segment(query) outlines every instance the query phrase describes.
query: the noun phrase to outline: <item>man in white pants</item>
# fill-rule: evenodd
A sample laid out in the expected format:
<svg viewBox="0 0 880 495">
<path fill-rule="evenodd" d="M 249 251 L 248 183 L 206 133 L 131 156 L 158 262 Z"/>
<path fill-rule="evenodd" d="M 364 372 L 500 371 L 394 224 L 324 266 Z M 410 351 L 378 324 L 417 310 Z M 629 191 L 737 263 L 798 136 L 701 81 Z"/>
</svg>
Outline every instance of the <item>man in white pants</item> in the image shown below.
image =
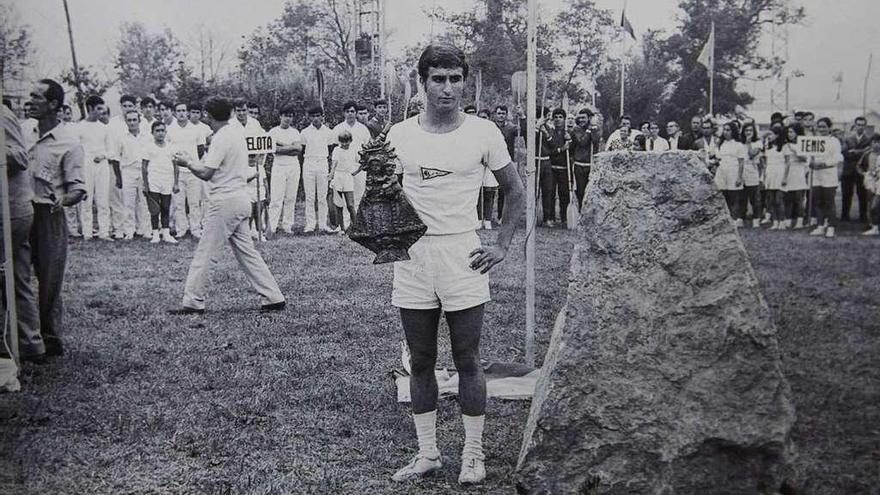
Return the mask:
<svg viewBox="0 0 880 495">
<path fill-rule="evenodd" d="M 292 107 L 284 107 L 280 113 L 280 125 L 271 129 L 269 133 L 273 140 L 276 148 L 273 164 L 269 198 L 269 232 L 274 234 L 281 222 L 281 230 L 289 234 L 293 233 L 295 203 L 297 198 L 301 173 L 300 166 L 297 156 L 301 151 L 302 147 L 300 133 L 291 124 L 294 117 L 294 111 Z"/>
<path fill-rule="evenodd" d="M 144 156 L 144 139 L 151 139 L 141 134 L 140 115 L 136 110 L 132 109 L 125 113 L 127 129 L 124 134 L 117 135 L 114 141 L 114 155 L 116 163 L 113 167 L 119 167 L 122 179 L 122 186 L 121 193 L 123 200 L 122 216 L 116 221 L 115 226 L 122 235 L 121 239 L 132 240 L 136 231 L 142 235 L 146 235 L 150 229 L 144 229 L 144 224 L 149 225 L 150 218 L 143 189 L 141 167 Z"/>
<path fill-rule="evenodd" d="M 275 279 L 254 244 L 249 227 L 251 207 L 247 178 L 250 174 L 245 143 L 246 135 L 242 128 L 229 125 L 233 105 L 225 98 L 211 97 L 204 103 L 208 114 L 207 122 L 215 132 L 210 149 L 202 164 L 192 157 L 174 159 L 178 166 L 189 168 L 193 175 L 199 179 L 210 182 L 211 192 L 206 206 L 205 229 L 196 249 L 187 277 L 181 308 L 170 310 L 170 314 L 204 314 L 211 269 L 220 255 L 220 249 L 227 244 L 231 246 L 239 265 L 253 287 L 262 298 L 261 311 L 276 311 L 284 309 L 286 302 Z"/>
<path fill-rule="evenodd" d="M 323 110 L 320 106 L 313 106 L 308 112 L 311 124 L 300 132 L 304 148 L 303 153 L 304 159 L 302 175 L 305 195 L 305 211 L 306 221 L 304 233 L 314 232 L 316 227 L 322 232 L 327 233 L 333 232 L 327 225 L 328 206 L 327 202 L 329 162 L 329 146 L 337 144 L 337 138 L 329 127 L 323 124 L 324 115 Z M 317 201 L 317 216 L 314 208 Z"/>
<path fill-rule="evenodd" d="M 515 164 L 511 161 L 503 135 L 492 121 L 464 114 L 459 109 L 468 69 L 462 50 L 449 45 L 429 45 L 418 61 L 419 76 L 427 97 L 425 112 L 393 126 L 387 136 L 398 157 L 404 175 L 403 186 L 405 194 L 427 227 L 426 234 L 408 250 L 412 260 L 395 263 L 391 304 L 400 309 L 402 324 L 411 355 L 410 385 L 413 417 L 418 441 L 418 452 L 411 462 L 393 474 L 394 481 L 403 481 L 424 475 L 443 467 L 436 440 L 437 386 L 434 369 L 437 357 L 437 335 L 441 310 L 445 313 L 449 329 L 453 358 L 459 377 L 459 400 L 465 433 L 459 482 L 465 484 L 483 482 L 485 473 L 482 439 L 486 402 L 485 380 L 480 362 L 479 344 L 485 303 L 490 299 L 487 271 L 505 258 L 516 227 L 524 208 L 524 190 Z M 486 169 L 493 173 L 505 195 L 507 207 L 495 244 L 483 246 L 475 231 L 479 225 L 475 207 Z"/>
<path fill-rule="evenodd" d="M 181 238 L 189 231 L 195 239 L 199 239 L 202 233 L 202 203 L 203 189 L 202 182 L 195 177 L 185 168 L 181 168 L 179 176 L 179 193 L 174 195 L 176 237 Z M 177 103 L 174 108 L 176 120 L 167 127 L 167 138 L 170 145 L 179 153 L 184 153 L 190 156 L 193 161 L 198 161 L 203 155 L 205 150 L 204 133 L 198 126 L 190 122 L 188 108 L 186 103 Z"/>
<path fill-rule="evenodd" d="M 109 203 L 109 189 L 111 182 L 111 166 L 108 161 L 112 144 L 111 132 L 109 127 L 98 120 L 106 108 L 104 100 L 100 96 L 92 95 L 86 99 L 87 118 L 76 124 L 73 130 L 78 137 L 83 148 L 85 157 L 84 166 L 86 190 L 86 196 L 81 205 L 82 234 L 84 239 L 91 239 L 93 235 L 93 204 L 97 210 L 98 238 L 107 241 L 112 241 L 110 234 L 111 221 Z M 117 180 L 122 181 L 120 176 Z"/>
<path fill-rule="evenodd" d="M 111 166 L 113 161 L 120 162 L 120 157 L 115 153 L 119 147 L 119 143 L 129 131 L 127 123 L 127 114 L 131 111 L 136 111 L 137 107 L 136 96 L 125 94 L 120 97 L 121 114 L 111 117 L 108 123 L 111 131 L 111 137 L 113 141 L 111 157 Z M 131 212 L 126 211 L 123 193 L 125 185 L 125 176 L 121 173 L 122 187 L 115 187 L 117 184 L 111 184 L 108 193 L 111 213 L 112 233 L 114 238 L 118 240 L 125 237 L 124 223 Z"/>
<path fill-rule="evenodd" d="M 201 104 L 192 102 L 188 104 L 190 124 L 196 126 L 201 132 L 200 140 L 204 143 L 204 152 L 202 156 L 202 161 L 204 158 L 204 154 L 207 153 L 211 138 L 213 134 L 213 130 L 206 124 L 202 121 L 203 109 Z M 209 189 L 209 183 L 201 181 L 201 195 L 202 201 L 201 216 L 198 221 L 203 227 L 204 223 L 205 210 L 204 206 L 207 201 Z"/>
</svg>

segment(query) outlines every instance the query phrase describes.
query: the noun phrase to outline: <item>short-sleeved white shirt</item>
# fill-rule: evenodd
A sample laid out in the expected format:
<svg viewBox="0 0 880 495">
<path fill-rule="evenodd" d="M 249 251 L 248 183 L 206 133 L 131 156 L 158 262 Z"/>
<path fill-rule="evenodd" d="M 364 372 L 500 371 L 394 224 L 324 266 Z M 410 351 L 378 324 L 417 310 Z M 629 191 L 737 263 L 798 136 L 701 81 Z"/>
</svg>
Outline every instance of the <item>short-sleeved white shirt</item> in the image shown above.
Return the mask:
<svg viewBox="0 0 880 495">
<path fill-rule="evenodd" d="M 478 226 L 476 206 L 486 169 L 493 171 L 499 170 L 508 165 L 511 161 L 503 136 L 498 128 L 492 121 L 465 114 L 463 122 L 456 130 L 440 134 L 427 132 L 419 125 L 419 115 L 392 126 L 387 138 L 397 155 L 404 175 L 403 184 L 404 192 L 427 228 L 427 235 L 457 234 L 475 230 Z"/>
<path fill-rule="evenodd" d="M 154 142 L 152 136 L 147 137 L 139 132 L 137 136 L 133 135 L 127 130 L 124 134 L 118 136 L 114 142 L 114 147 L 113 154 L 119 162 L 122 170 L 131 169 L 140 170 L 143 157 L 144 157 L 146 144 Z"/>
<path fill-rule="evenodd" d="M 111 131 L 109 126 L 98 121 L 91 122 L 87 120 L 84 120 L 74 125 L 74 132 L 79 138 L 84 150 L 86 165 L 93 163 L 93 158 L 102 155 L 107 157 L 111 157 L 110 150 L 112 146 Z"/>
<path fill-rule="evenodd" d="M 358 158 L 359 158 L 358 151 L 350 144 L 348 149 L 344 149 L 340 146 L 333 149 L 332 156 L 332 161 L 338 162 L 335 174 L 345 174 L 350 176 L 359 167 Z"/>
<path fill-rule="evenodd" d="M 828 141 L 829 145 L 826 149 L 824 154 L 815 157 L 814 162 L 829 165 L 835 165 L 834 167 L 817 170 L 814 171 L 813 184 L 814 187 L 824 187 L 829 188 L 834 187 L 838 187 L 839 182 L 838 175 L 838 168 L 843 162 L 843 158 L 840 141 L 832 136 L 828 136 Z"/>
<path fill-rule="evenodd" d="M 175 150 L 171 144 L 166 142 L 162 147 L 158 146 L 153 140 L 143 146 L 143 159 L 148 160 L 147 171 L 147 177 L 149 184 L 149 191 L 164 194 L 172 194 L 172 190 L 174 181 L 174 169 L 173 158 Z"/>
<path fill-rule="evenodd" d="M 717 152 L 720 167 L 739 167 L 738 159 L 748 160 L 748 150 L 744 144 L 733 140 L 727 140 L 719 148 Z"/>
<path fill-rule="evenodd" d="M 233 111 L 233 114 L 228 121 L 230 126 L 242 128 L 246 131 L 246 135 L 262 134 L 266 131 L 262 127 L 258 120 L 252 118 L 248 116 L 245 125 L 242 125 L 240 121 L 236 118 Z"/>
<path fill-rule="evenodd" d="M 186 153 L 195 161 L 199 161 L 198 150 L 198 146 L 205 146 L 204 131 L 199 126 L 187 121 L 186 126 L 181 126 L 176 119 L 173 123 L 167 126 L 167 140 L 176 151 Z"/>
<path fill-rule="evenodd" d="M 277 126 L 268 131 L 276 146 L 289 146 L 300 143 L 302 139 L 298 130 L 291 126 L 284 128 Z M 296 156 L 292 155 L 283 155 L 275 154 L 273 165 L 282 166 L 289 166 L 298 165 L 298 160 Z"/>
<path fill-rule="evenodd" d="M 322 158 L 326 160 L 329 155 L 328 146 L 338 143 L 336 136 L 328 126 L 322 124 L 321 128 L 315 128 L 314 125 L 309 125 L 300 132 L 303 144 L 305 145 L 304 158 Z"/>
<path fill-rule="evenodd" d="M 362 150 L 362 145 L 367 143 L 371 139 L 371 135 L 369 129 L 361 123 L 356 121 L 355 124 L 350 126 L 345 120 L 333 127 L 333 131 L 337 139 L 337 143 L 339 134 L 343 131 L 348 131 L 352 136 L 352 140 L 351 147 L 357 151 Z"/>
<path fill-rule="evenodd" d="M 208 152 L 204 158 L 204 166 L 216 170 L 209 182 L 211 186 L 210 201 L 216 201 L 238 194 L 247 194 L 247 180 L 249 176 L 248 157 L 245 146 L 246 132 L 244 128 L 227 124 L 217 131 L 214 135 Z"/>
</svg>

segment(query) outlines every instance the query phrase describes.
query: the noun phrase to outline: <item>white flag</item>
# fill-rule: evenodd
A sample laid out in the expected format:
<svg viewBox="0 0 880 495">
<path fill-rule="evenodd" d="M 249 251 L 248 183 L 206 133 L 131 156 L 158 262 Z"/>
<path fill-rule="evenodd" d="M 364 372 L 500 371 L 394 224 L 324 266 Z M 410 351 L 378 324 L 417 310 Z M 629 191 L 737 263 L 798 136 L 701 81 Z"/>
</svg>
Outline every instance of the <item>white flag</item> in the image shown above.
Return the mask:
<svg viewBox="0 0 880 495">
<path fill-rule="evenodd" d="M 714 56 L 715 35 L 714 22 L 713 22 L 708 40 L 701 51 L 697 60 L 700 64 L 704 65 L 710 72 L 714 71 L 715 54 Z"/>
</svg>

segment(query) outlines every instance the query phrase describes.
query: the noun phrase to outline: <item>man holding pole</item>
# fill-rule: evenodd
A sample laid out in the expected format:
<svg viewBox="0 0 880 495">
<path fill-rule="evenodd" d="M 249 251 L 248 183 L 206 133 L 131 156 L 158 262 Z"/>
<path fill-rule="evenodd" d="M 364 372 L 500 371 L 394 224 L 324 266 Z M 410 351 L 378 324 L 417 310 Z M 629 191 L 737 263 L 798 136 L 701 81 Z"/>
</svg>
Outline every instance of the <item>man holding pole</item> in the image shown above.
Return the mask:
<svg viewBox="0 0 880 495">
<path fill-rule="evenodd" d="M 412 461 L 394 474 L 393 480 L 400 481 L 421 477 L 443 467 L 436 439 L 436 427 L 438 390 L 434 370 L 437 357 L 437 333 L 441 311 L 445 313 L 450 332 L 453 358 L 459 377 L 459 394 L 465 437 L 459 483 L 480 483 L 485 477 L 482 437 L 486 400 L 485 381 L 480 363 L 479 347 L 485 303 L 490 300 L 487 272 L 505 258 L 516 227 L 524 209 L 524 190 L 515 165 L 511 160 L 501 133 L 491 121 L 467 115 L 459 111 L 468 68 L 463 51 L 450 45 L 429 45 L 421 54 L 418 65 L 419 78 L 427 96 L 425 112 L 391 127 L 387 138 L 396 150 L 404 176 L 404 192 L 427 227 L 427 234 L 409 249 L 411 260 L 395 263 L 392 304 L 400 309 L 402 324 L 411 355 L 410 385 L 413 415 L 419 448 Z M 506 195 L 508 207 L 495 244 L 482 247 L 475 230 L 478 225 L 475 207 L 486 168 L 492 171 Z"/>
<path fill-rule="evenodd" d="M 168 312 L 179 315 L 204 313 L 210 270 L 214 264 L 222 246 L 229 241 L 239 264 L 253 287 L 262 296 L 262 311 L 275 311 L 284 309 L 286 303 L 278 285 L 255 246 L 250 234 L 248 223 L 251 211 L 250 198 L 247 187 L 249 172 L 245 130 L 240 126 L 229 125 L 232 108 L 231 103 L 224 98 L 212 97 L 205 104 L 207 124 L 215 131 L 209 151 L 201 165 L 194 156 L 179 154 L 176 158 L 177 165 L 187 167 L 195 177 L 210 183 L 211 189 L 207 205 L 204 230 L 193 257 L 187 278 L 181 307 Z"/>
</svg>

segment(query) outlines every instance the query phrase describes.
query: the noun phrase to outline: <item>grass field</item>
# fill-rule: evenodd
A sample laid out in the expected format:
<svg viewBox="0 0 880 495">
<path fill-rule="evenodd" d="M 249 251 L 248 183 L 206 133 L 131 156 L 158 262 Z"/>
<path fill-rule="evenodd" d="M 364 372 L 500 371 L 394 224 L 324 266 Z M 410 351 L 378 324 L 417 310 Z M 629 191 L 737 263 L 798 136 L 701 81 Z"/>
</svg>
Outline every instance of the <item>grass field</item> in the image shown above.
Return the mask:
<svg viewBox="0 0 880 495">
<path fill-rule="evenodd" d="M 172 318 L 164 312 L 178 304 L 194 244 L 190 239 L 176 246 L 75 241 L 71 246 L 66 284 L 67 355 L 49 365 L 24 367 L 22 393 L 0 396 L 0 494 L 286 494 L 290 493 L 393 494 L 512 493 L 511 477 L 530 403 L 490 400 L 486 436 L 488 479 L 483 487 L 460 490 L 456 480 L 463 433 L 455 400 L 441 400 L 438 428 L 439 445 L 449 461 L 441 476 L 410 485 L 393 485 L 389 476 L 416 451 L 407 405 L 396 404 L 391 371 L 400 367 L 398 345 L 401 335 L 398 314 L 390 305 L 391 266 L 372 266 L 369 252 L 340 236 L 285 236 L 260 246 L 290 303 L 285 313 L 260 315 L 256 296 L 251 293 L 230 252 L 225 253 L 214 274 L 207 315 Z M 880 241 L 843 234 L 833 241 L 797 234 L 744 230 L 743 237 L 762 287 L 779 325 L 784 364 L 795 395 L 799 418 L 794 433 L 800 456 L 800 484 L 808 494 L 876 494 L 880 461 L 880 382 L 876 358 L 880 349 Z M 492 273 L 493 303 L 488 306 L 483 341 L 485 361 L 521 361 L 524 314 L 522 232 L 509 259 Z M 537 313 L 539 356 L 544 355 L 554 317 L 564 300 L 572 245 L 568 231 L 541 229 L 538 236 Z M 440 363 L 451 367 L 448 338 L 443 332 Z M 485 241 L 495 234 L 482 232 Z"/>
</svg>

